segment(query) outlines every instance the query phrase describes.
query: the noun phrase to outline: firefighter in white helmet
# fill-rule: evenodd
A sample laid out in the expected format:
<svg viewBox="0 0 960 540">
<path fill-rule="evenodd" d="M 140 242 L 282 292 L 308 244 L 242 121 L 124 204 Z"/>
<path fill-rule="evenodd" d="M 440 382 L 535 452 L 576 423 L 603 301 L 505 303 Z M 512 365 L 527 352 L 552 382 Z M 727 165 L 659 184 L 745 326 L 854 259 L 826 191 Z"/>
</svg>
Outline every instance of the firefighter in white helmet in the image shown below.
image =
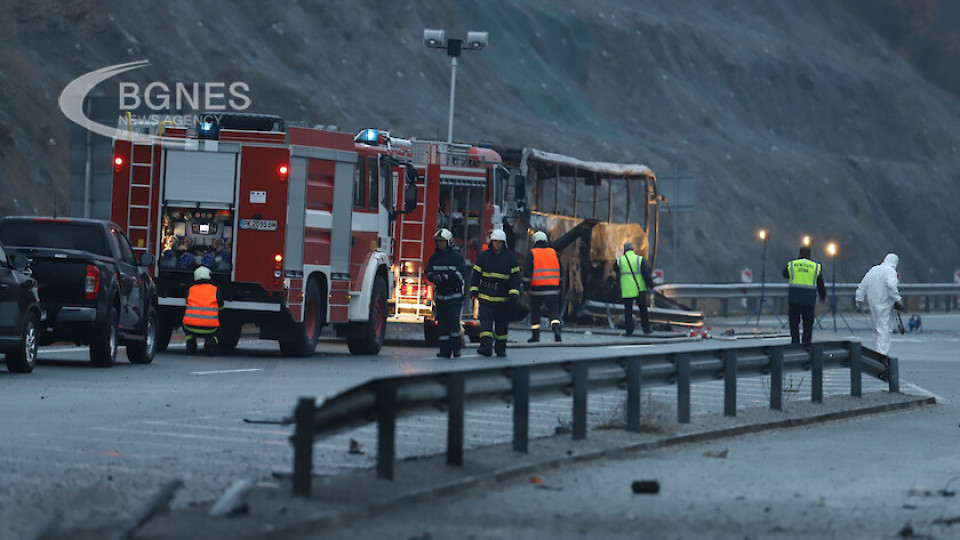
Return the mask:
<svg viewBox="0 0 960 540">
<path fill-rule="evenodd" d="M 214 354 L 218 345 L 219 311 L 223 304 L 218 287 L 212 282 L 210 270 L 204 266 L 198 266 L 194 272 L 194 284 L 189 288 L 182 324 L 185 335 L 185 341 L 187 354 L 195 354 L 197 350 L 197 341 L 200 337 L 204 337 L 204 351 L 209 355 Z"/>
<path fill-rule="evenodd" d="M 546 307 L 547 313 L 553 333 L 555 341 L 561 341 L 561 324 L 559 319 L 561 266 L 556 251 L 547 244 L 548 240 L 547 235 L 541 231 L 536 231 L 532 238 L 533 247 L 525 261 L 523 274 L 524 288 L 528 291 L 530 303 L 531 337 L 527 342 L 539 342 L 540 338 L 541 306 Z"/>
<path fill-rule="evenodd" d="M 463 290 L 465 281 L 466 267 L 464 258 L 460 252 L 454 249 L 452 233 L 448 229 L 440 228 L 434 236 L 436 249 L 429 259 L 425 271 L 426 278 L 434 284 L 434 316 L 436 321 L 440 348 L 437 356 L 442 358 L 461 357 L 460 317 L 464 295 Z"/>
<path fill-rule="evenodd" d="M 501 357 L 506 356 L 506 346 L 508 335 L 508 326 L 513 305 L 519 300 L 521 280 L 520 270 L 515 255 L 506 245 L 506 234 L 500 228 L 493 230 L 490 236 L 489 249 L 482 252 L 473 268 L 470 292 L 472 297 L 479 300 L 479 316 L 481 328 L 479 354 L 490 357 L 494 352 Z"/>
</svg>

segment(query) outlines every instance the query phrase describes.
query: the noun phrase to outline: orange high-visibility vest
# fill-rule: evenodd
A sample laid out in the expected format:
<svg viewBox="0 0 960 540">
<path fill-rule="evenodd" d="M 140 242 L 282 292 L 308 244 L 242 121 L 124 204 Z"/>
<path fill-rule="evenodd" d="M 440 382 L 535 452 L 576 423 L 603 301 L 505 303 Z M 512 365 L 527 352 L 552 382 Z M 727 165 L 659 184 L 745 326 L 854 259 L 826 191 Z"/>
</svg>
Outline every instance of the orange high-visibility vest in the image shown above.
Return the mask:
<svg viewBox="0 0 960 540">
<path fill-rule="evenodd" d="M 219 328 L 218 314 L 217 287 L 211 283 L 200 283 L 191 286 L 188 295 L 185 313 L 183 319 L 183 325 L 186 326 L 206 328 Z"/>
<path fill-rule="evenodd" d="M 533 270 L 530 283 L 531 287 L 539 287 L 548 286 L 559 287 L 560 283 L 560 264 L 555 250 L 551 248 L 534 248 L 530 251 L 533 257 Z"/>
</svg>

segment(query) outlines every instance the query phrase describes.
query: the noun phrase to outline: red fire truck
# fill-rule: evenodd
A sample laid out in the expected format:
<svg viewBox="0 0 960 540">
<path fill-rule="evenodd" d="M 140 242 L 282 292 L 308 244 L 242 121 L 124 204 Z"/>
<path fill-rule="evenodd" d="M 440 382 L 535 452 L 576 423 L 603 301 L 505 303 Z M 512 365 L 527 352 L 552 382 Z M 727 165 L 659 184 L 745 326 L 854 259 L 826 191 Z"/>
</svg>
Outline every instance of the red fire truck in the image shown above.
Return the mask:
<svg viewBox="0 0 960 540">
<path fill-rule="evenodd" d="M 432 313 L 432 285 L 422 276 L 426 264 L 435 249 L 434 234 L 441 227 L 449 229 L 454 237 L 453 244 L 461 250 L 470 267 L 475 261 L 492 229 L 502 224 L 501 205 L 506 192 L 508 171 L 502 166 L 499 154 L 488 148 L 434 141 L 412 139 L 410 143 L 413 163 L 424 180 L 423 206 L 408 215 L 399 216 L 396 222 L 395 236 L 397 241 L 394 271 L 396 287 L 392 300 L 390 320 L 401 322 L 423 323 L 425 339 L 431 343 L 436 341 L 436 325 Z M 465 323 L 469 334 L 475 325 L 468 315 Z M 465 302 L 465 310 L 472 312 L 471 302 Z"/>
<path fill-rule="evenodd" d="M 159 350 L 165 350 L 174 329 L 180 325 L 193 272 L 199 264 L 210 268 L 224 300 L 220 331 L 222 347 L 236 347 L 244 323 L 257 324 L 260 338 L 278 340 L 284 356 L 312 356 L 321 327 L 332 323 L 353 354 L 377 354 L 382 346 L 394 276 L 391 270 L 392 228 L 397 215 L 417 209 L 417 172 L 410 159 L 410 148 L 391 144 L 375 132 L 357 136 L 325 130 L 288 126 L 276 115 L 206 114 L 195 130 L 167 127 L 162 140 L 144 141 L 133 136 L 115 139 L 112 219 L 126 229 L 136 251 L 154 253 L 160 315 Z M 399 211 L 394 200 L 404 201 Z"/>
</svg>

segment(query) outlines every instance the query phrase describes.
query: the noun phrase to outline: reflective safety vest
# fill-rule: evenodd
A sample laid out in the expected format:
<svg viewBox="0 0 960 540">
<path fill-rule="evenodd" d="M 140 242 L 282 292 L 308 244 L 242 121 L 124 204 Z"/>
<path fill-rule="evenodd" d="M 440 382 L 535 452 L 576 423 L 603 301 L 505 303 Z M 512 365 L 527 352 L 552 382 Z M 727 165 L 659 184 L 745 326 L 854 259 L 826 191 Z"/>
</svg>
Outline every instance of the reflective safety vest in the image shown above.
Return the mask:
<svg viewBox="0 0 960 540">
<path fill-rule="evenodd" d="M 818 278 L 821 272 L 821 264 L 815 262 L 807 259 L 796 259 L 787 264 L 789 286 L 788 295 L 788 303 L 812 305 L 816 303 L 817 285 Z"/>
<path fill-rule="evenodd" d="M 199 283 L 192 286 L 189 291 L 184 316 L 182 322 L 184 326 L 207 328 L 215 328 L 219 327 L 218 315 L 217 287 L 211 283 Z"/>
<path fill-rule="evenodd" d="M 535 248 L 530 251 L 533 257 L 533 269 L 530 283 L 531 287 L 559 287 L 560 283 L 560 264 L 555 250 L 551 248 Z"/>
<path fill-rule="evenodd" d="M 639 297 L 641 291 L 646 291 L 646 285 L 641 272 L 642 257 L 631 250 L 624 253 L 617 261 L 620 277 L 621 298 L 634 298 Z"/>
<path fill-rule="evenodd" d="M 817 279 L 821 271 L 821 265 L 813 261 L 806 259 L 798 259 L 789 262 L 787 266 L 789 275 L 789 285 L 793 287 L 816 289 Z"/>
</svg>

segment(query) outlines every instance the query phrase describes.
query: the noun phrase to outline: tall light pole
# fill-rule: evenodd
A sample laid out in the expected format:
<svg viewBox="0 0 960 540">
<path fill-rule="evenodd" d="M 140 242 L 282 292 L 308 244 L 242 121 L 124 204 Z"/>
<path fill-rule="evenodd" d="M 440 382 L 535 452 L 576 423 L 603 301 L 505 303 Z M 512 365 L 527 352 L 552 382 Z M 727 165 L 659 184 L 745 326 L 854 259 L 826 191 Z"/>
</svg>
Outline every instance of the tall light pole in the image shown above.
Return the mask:
<svg viewBox="0 0 960 540">
<path fill-rule="evenodd" d="M 756 305 L 754 311 L 756 314 L 756 324 L 759 325 L 760 313 L 762 311 L 762 307 L 766 304 L 769 311 L 774 314 L 778 321 L 781 322 L 777 313 L 771 309 L 765 297 L 765 272 L 768 234 L 766 230 L 762 229 L 758 231 L 758 237 L 762 243 L 762 258 L 761 281 L 761 295 L 760 299 Z M 747 323 L 753 316 L 753 312 L 747 317 Z"/>
<path fill-rule="evenodd" d="M 828 312 L 832 313 L 834 332 L 837 333 L 837 315 L 839 314 L 848 330 L 852 332 L 852 329 L 840 310 L 839 312 L 836 294 L 836 260 L 838 253 L 838 245 L 834 242 L 830 242 L 826 247 L 826 252 L 832 259 L 831 297 L 829 310 L 823 313 L 820 318 L 821 320 Z"/>
<path fill-rule="evenodd" d="M 832 283 L 831 288 L 831 302 L 830 306 L 833 313 L 833 329 L 835 333 L 837 332 L 836 317 L 836 263 L 837 247 L 835 242 L 830 242 L 826 248 L 827 254 L 832 258 L 832 275 L 831 279 Z"/>
<path fill-rule="evenodd" d="M 444 29 L 425 29 L 423 35 L 424 45 L 430 48 L 436 48 L 445 49 L 450 59 L 451 73 L 447 143 L 452 143 L 456 79 L 456 68 L 458 64 L 458 58 L 463 50 L 480 50 L 486 47 L 488 43 L 488 32 L 468 31 L 466 40 L 455 38 L 446 39 Z"/>
<path fill-rule="evenodd" d="M 802 240 L 802 245 L 806 247 L 810 247 L 812 243 L 812 237 L 808 235 L 804 235 L 801 240 Z"/>
</svg>

